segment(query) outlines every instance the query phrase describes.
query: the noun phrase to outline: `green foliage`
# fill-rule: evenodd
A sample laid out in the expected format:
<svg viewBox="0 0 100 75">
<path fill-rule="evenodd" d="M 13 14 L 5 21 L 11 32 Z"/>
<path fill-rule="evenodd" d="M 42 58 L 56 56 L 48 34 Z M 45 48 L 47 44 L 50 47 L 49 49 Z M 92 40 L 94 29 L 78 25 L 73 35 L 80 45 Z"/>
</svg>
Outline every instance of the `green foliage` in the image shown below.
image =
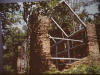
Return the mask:
<svg viewBox="0 0 100 75">
<path fill-rule="evenodd" d="M 8 61 L 10 61 L 9 58 L 12 59 L 13 59 L 14 53 L 12 52 L 7 52 L 9 53 L 4 53 L 3 57 L 4 63 L 4 64 L 8 64 Z"/>
<path fill-rule="evenodd" d="M 53 9 L 51 15 L 55 20 L 65 31 L 68 35 L 72 33 L 74 29 L 72 28 L 74 28 L 73 21 L 74 20 L 76 20 L 75 16 L 74 18 L 73 16 L 69 9 L 69 7 L 68 9 L 65 3 L 61 3 L 59 4 L 55 7 Z M 56 30 L 59 30 L 53 22 L 52 23 L 52 31 Z M 52 33 L 53 33 L 54 32 L 52 32 Z"/>
<path fill-rule="evenodd" d="M 18 22 L 20 21 L 21 17 L 19 17 L 20 14 L 17 13 L 20 12 L 20 6 L 18 5 L 18 3 L 6 3 L 6 4 L 3 4 L 3 3 L 0 4 L 0 12 L 2 12 L 3 13 L 3 16 L 2 16 L 2 27 L 5 28 L 7 27 L 7 25 L 12 25 L 13 23 Z M 17 15 L 15 16 L 15 15 Z M 16 17 L 16 16 L 18 16 Z"/>
<path fill-rule="evenodd" d="M 55 70 L 57 69 L 53 69 L 50 71 L 43 72 L 43 74 L 59 74 L 59 71 Z"/>
<path fill-rule="evenodd" d="M 16 61 L 17 55 L 17 47 L 22 44 L 22 43 L 24 40 L 25 34 L 17 27 L 11 27 L 9 31 L 9 35 L 4 36 L 5 44 L 7 48 L 8 49 L 4 50 L 3 58 L 4 64 L 3 63 L 4 67 L 4 71 L 7 72 L 12 73 L 16 71 L 17 71 L 15 67 L 16 67 L 17 64 L 16 63 L 17 59 Z"/>
<path fill-rule="evenodd" d="M 82 13 L 79 14 L 80 18 L 85 22 L 87 20 L 88 16 L 87 12 L 85 11 L 87 10 L 83 10 Z"/>
<path fill-rule="evenodd" d="M 58 5 L 60 0 L 51 0 L 48 4 L 49 7 L 53 9 L 54 7 Z"/>
<path fill-rule="evenodd" d="M 98 25 L 100 24 L 100 17 L 98 16 L 100 16 L 99 14 L 96 18 L 95 16 L 94 22 L 97 26 Z"/>
<path fill-rule="evenodd" d="M 3 60 L 3 72 L 6 73 L 15 73 L 15 70 L 12 64 L 13 64 L 13 58 L 14 60 L 13 56 L 14 58 L 14 54 L 15 53 L 11 52 L 6 53 L 6 51 L 4 51 Z"/>
<path fill-rule="evenodd" d="M 54 71 L 48 71 L 43 74 L 100 74 L 100 66 L 95 65 L 91 64 L 87 65 L 82 64 L 80 65 L 72 66 L 72 67 L 63 71 L 58 71 L 52 70 Z"/>
<path fill-rule="evenodd" d="M 14 73 L 15 72 L 11 65 L 4 65 L 3 70 L 5 71 L 3 72 L 10 73 Z"/>
<path fill-rule="evenodd" d="M 73 67 L 67 71 L 65 71 L 65 73 L 72 74 L 82 74 L 80 73 L 85 74 L 86 74 L 85 68 L 86 70 L 86 65 L 79 65 L 81 66 L 77 66 Z"/>
<path fill-rule="evenodd" d="M 21 45 L 21 44 L 24 40 L 25 34 L 17 27 L 11 27 L 10 32 L 9 30 L 9 35 L 5 36 L 5 38 L 6 42 L 5 42 L 7 46 L 7 47 L 12 49 L 15 45 L 16 46 Z M 11 47 L 12 45 L 13 47 Z"/>
<path fill-rule="evenodd" d="M 90 74 L 100 74 L 100 66 L 90 64 L 86 69 L 87 73 Z"/>
<path fill-rule="evenodd" d="M 16 3 L 9 3 L 3 4 L 5 3 L 0 3 L 0 11 L 3 11 L 15 13 L 12 11 L 15 11 L 19 10 L 19 5 Z M 9 9 L 8 10 L 8 8 L 9 8 Z"/>
<path fill-rule="evenodd" d="M 24 32 L 16 26 L 15 25 L 19 23 L 20 25 L 21 23 L 21 22 L 23 19 L 22 13 L 20 9 L 20 5 L 17 3 L 9 3 L 3 4 L 4 3 L 0 4 L 0 12 L 4 13 L 3 14 L 2 19 L 2 26 L 4 31 L 3 40 L 4 45 L 8 48 L 7 49 L 3 51 L 3 64 L 4 72 L 8 72 L 10 73 L 18 71 L 16 69 L 17 61 L 16 63 L 17 59 L 16 60 L 17 56 L 17 47 L 20 45 L 22 45 L 22 43 L 24 40 L 26 35 L 25 35 L 27 32 L 27 28 L 25 27 L 23 28 L 26 32 Z"/>
</svg>

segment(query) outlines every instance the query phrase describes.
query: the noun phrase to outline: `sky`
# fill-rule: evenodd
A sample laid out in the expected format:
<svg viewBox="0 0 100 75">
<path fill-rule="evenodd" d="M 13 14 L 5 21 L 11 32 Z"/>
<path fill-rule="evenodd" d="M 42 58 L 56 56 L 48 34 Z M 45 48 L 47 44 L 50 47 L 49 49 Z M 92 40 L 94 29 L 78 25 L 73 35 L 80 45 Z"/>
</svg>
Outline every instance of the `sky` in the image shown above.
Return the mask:
<svg viewBox="0 0 100 75">
<path fill-rule="evenodd" d="M 85 10 L 90 14 L 95 14 L 99 12 L 98 9 L 98 3 L 96 2 L 88 6 L 84 7 L 82 5 L 81 10 L 83 9 L 87 9 Z"/>
</svg>

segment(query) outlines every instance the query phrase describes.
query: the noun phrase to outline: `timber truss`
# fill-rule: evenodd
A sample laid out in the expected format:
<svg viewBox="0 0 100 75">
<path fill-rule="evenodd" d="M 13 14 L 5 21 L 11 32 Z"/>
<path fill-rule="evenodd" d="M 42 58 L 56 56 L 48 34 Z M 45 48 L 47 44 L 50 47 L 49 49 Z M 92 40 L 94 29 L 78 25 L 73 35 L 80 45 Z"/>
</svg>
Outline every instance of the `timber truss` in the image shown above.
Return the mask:
<svg viewBox="0 0 100 75">
<path fill-rule="evenodd" d="M 79 27 L 81 28 L 77 30 L 71 34 L 70 35 L 66 34 L 66 32 L 62 29 L 64 28 L 60 28 L 62 27 L 54 20 L 55 19 L 51 17 L 51 19 L 55 24 L 62 32 L 66 37 L 67 38 L 52 37 L 54 36 L 49 35 L 49 38 L 53 40 L 52 41 L 55 43 L 51 46 L 52 47 L 50 48 L 55 47 L 56 51 L 55 52 L 55 57 L 51 57 L 52 60 L 56 60 L 56 64 L 57 64 L 57 60 L 68 60 L 68 61 L 70 65 L 71 61 L 82 60 L 79 58 L 71 58 L 71 55 L 70 50 L 75 48 L 79 48 L 77 47 L 85 45 L 87 44 L 83 41 L 85 40 L 79 40 L 73 39 L 70 37 L 74 37 L 72 36 L 85 32 L 85 39 L 86 37 L 86 25 L 79 17 L 69 5 L 66 1 L 63 1 L 72 13 L 77 19 L 80 23 L 82 26 L 83 27 Z M 58 44 L 60 44 L 64 41 L 66 41 L 67 47 L 68 48 L 60 52 L 58 51 L 59 47 L 58 49 Z M 70 41 L 77 42 L 79 42 L 82 43 L 77 46 L 71 47 L 69 43 L 70 43 Z M 60 54 L 64 53 L 65 51 L 67 55 L 67 57 L 59 57 L 58 54 Z M 58 40 L 60 41 L 55 41 Z"/>
</svg>

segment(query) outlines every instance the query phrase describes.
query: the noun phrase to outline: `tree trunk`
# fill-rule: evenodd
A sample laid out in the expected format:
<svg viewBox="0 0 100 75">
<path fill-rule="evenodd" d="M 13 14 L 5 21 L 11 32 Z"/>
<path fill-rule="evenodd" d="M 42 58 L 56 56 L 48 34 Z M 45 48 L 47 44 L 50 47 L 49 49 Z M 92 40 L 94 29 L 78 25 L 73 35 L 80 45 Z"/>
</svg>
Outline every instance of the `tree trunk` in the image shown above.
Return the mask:
<svg viewBox="0 0 100 75">
<path fill-rule="evenodd" d="M 51 61 L 50 58 L 51 57 L 50 52 L 50 42 L 48 34 L 50 21 L 49 20 L 46 16 L 43 16 L 37 15 L 36 11 L 35 13 L 33 13 L 30 17 L 30 21 L 29 19 L 30 25 L 30 51 L 31 49 L 30 54 L 30 73 L 32 74 L 36 73 L 34 74 L 38 73 L 45 72 L 43 71 L 49 70 L 53 68 L 55 68 L 55 67 Z"/>
<path fill-rule="evenodd" d="M 1 17 L 0 17 L 0 74 L 2 73 L 2 50 L 4 49 L 2 47 L 3 45 L 2 45 L 2 31 L 1 30 L 3 30 L 1 29 Z M 1 15 L 0 15 L 1 16 Z"/>
<path fill-rule="evenodd" d="M 26 67 L 24 66 L 26 66 L 25 62 L 26 64 L 25 57 L 25 50 L 23 48 L 23 44 L 22 46 L 18 46 L 18 51 L 17 64 L 17 73 L 20 74 L 24 74 L 25 72 Z"/>
</svg>

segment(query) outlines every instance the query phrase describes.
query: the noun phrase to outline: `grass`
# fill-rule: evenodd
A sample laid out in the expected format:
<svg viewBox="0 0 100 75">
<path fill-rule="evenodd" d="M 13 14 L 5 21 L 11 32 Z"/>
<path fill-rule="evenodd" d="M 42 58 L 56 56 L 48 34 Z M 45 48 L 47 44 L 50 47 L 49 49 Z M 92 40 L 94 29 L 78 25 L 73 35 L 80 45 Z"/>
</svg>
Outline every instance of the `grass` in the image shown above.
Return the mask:
<svg viewBox="0 0 100 75">
<path fill-rule="evenodd" d="M 42 73 L 45 74 L 52 74 L 50 75 L 55 74 L 100 74 L 100 66 L 95 65 L 91 64 L 87 65 L 82 64 L 80 65 L 76 66 L 78 65 L 74 66 L 71 67 L 71 68 L 63 70 L 64 71 L 60 71 L 54 70 L 56 71 L 52 70 L 54 71 L 49 71 Z"/>
</svg>

